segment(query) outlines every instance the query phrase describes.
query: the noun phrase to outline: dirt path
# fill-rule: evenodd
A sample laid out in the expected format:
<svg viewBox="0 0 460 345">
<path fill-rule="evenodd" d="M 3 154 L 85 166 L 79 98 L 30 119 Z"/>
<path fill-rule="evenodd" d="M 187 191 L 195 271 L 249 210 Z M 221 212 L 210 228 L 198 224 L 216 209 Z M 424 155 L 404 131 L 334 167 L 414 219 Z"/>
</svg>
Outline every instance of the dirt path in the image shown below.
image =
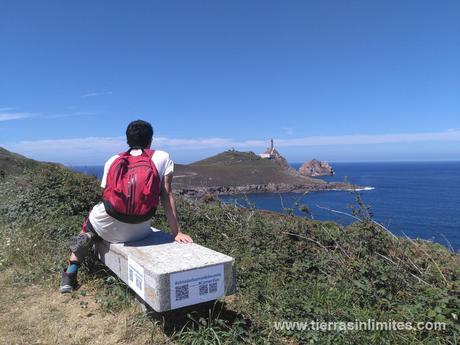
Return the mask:
<svg viewBox="0 0 460 345">
<path fill-rule="evenodd" d="M 36 285 L 24 287 L 13 285 L 11 281 L 11 272 L 1 271 L 0 276 L 0 344 L 16 344 L 70 344 L 74 345 L 81 344 L 170 344 L 167 338 L 160 329 L 144 318 L 134 307 L 129 310 L 113 314 L 104 312 L 96 302 L 94 293 L 89 292 L 84 296 L 76 293 L 63 295 L 58 292 Z"/>
</svg>

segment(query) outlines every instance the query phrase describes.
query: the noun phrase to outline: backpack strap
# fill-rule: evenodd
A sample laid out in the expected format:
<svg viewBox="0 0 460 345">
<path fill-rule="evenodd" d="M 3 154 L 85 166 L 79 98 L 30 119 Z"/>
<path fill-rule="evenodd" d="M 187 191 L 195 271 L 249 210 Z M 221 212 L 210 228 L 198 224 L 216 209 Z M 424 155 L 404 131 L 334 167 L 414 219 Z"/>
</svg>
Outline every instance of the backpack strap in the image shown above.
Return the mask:
<svg viewBox="0 0 460 345">
<path fill-rule="evenodd" d="M 153 161 L 152 160 L 153 155 L 156 151 L 152 149 L 146 149 L 142 151 L 144 155 L 145 153 L 149 158 L 149 163 L 152 169 L 153 173 L 152 173 L 143 190 L 143 194 L 146 196 L 150 194 L 152 189 L 155 178 L 155 177 L 159 178 L 158 170 L 157 169 Z"/>
<path fill-rule="evenodd" d="M 155 150 L 151 149 L 145 149 L 144 148 L 143 153 L 145 153 L 151 158 L 152 158 L 154 153 L 155 153 Z"/>
<path fill-rule="evenodd" d="M 129 150 L 119 153 L 118 156 L 123 157 L 128 157 L 130 156 L 130 152 L 132 149 L 131 147 Z"/>
<path fill-rule="evenodd" d="M 128 164 L 128 160 L 126 156 L 125 157 L 124 153 L 120 154 L 118 158 L 114 161 L 109 169 L 109 171 L 114 168 L 116 169 L 113 176 L 115 182 L 115 186 L 114 191 L 118 194 L 122 194 L 122 190 L 121 190 L 117 187 L 120 185 L 116 182 L 121 179 L 123 175 L 126 171 Z"/>
</svg>

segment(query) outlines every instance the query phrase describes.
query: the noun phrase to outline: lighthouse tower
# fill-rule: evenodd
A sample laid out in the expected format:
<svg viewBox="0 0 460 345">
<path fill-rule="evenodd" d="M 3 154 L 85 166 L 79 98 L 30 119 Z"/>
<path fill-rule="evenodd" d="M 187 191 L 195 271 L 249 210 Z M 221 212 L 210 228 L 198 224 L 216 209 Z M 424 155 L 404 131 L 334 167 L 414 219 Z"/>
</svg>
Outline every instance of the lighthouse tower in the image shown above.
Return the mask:
<svg viewBox="0 0 460 345">
<path fill-rule="evenodd" d="M 271 159 L 275 158 L 275 154 L 274 141 L 273 139 L 270 139 L 270 147 L 266 149 L 267 150 L 263 153 L 259 154 L 260 157 L 266 159 Z"/>
</svg>

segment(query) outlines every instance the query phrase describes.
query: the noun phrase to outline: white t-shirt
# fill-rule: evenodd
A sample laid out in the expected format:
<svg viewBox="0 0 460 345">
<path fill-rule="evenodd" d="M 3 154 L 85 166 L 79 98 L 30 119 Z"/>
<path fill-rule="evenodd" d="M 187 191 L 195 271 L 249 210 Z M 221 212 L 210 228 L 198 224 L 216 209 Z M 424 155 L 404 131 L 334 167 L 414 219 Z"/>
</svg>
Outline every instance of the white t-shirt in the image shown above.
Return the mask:
<svg viewBox="0 0 460 345">
<path fill-rule="evenodd" d="M 150 224 L 150 220 L 136 224 L 131 224 L 122 222 L 108 215 L 102 202 L 101 202 L 94 206 L 89 215 L 89 221 L 99 236 L 105 240 L 113 243 L 122 242 L 130 242 L 139 240 L 149 235 L 151 231 Z M 170 158 L 168 153 L 163 151 L 155 151 L 152 157 L 152 160 L 156 167 L 161 181 L 167 175 L 173 172 L 174 168 L 174 163 Z M 105 189 L 107 177 L 108 171 L 111 165 L 119 155 L 115 155 L 106 162 L 104 168 L 104 172 L 101 183 L 101 187 Z M 131 150 L 130 155 L 137 156 L 142 154 L 142 150 Z"/>
</svg>

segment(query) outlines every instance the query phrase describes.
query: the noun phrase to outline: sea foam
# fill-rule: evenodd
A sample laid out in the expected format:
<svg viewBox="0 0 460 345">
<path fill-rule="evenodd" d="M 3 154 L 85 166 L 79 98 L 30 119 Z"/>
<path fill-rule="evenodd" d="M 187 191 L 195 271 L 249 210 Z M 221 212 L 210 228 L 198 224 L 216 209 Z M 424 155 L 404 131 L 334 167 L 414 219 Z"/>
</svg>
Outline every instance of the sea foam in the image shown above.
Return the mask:
<svg viewBox="0 0 460 345">
<path fill-rule="evenodd" d="M 352 189 L 347 189 L 347 191 L 368 191 L 376 189 L 374 188 L 376 187 L 365 186 L 367 187 Z"/>
</svg>

